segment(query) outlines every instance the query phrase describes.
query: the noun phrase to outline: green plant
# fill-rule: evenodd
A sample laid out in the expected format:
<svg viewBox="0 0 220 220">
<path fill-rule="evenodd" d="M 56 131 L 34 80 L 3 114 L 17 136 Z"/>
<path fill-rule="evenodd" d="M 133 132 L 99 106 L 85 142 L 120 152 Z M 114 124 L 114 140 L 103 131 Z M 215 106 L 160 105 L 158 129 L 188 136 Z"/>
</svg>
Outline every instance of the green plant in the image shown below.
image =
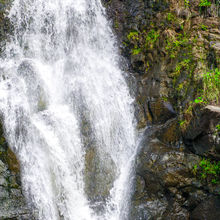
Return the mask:
<svg viewBox="0 0 220 220">
<path fill-rule="evenodd" d="M 186 122 L 186 120 L 180 120 L 179 123 L 180 127 L 184 127 L 184 126 Z"/>
<path fill-rule="evenodd" d="M 208 1 L 210 0 L 200 0 L 199 6 L 202 7 L 210 7 L 212 3 L 210 2 Z"/>
<path fill-rule="evenodd" d="M 184 71 L 190 72 L 190 68 L 194 65 L 192 65 L 192 60 L 189 58 L 187 58 L 183 60 L 178 63 L 177 64 L 175 70 L 172 74 L 173 75 L 169 75 L 173 78 L 173 84 L 175 85 L 177 80 L 183 70 Z M 178 91 L 182 90 L 185 84 L 185 82 L 183 82 L 180 84 L 179 85 L 177 90 L 180 90 Z"/>
<path fill-rule="evenodd" d="M 132 55 L 136 55 L 140 53 L 141 52 L 141 48 L 139 46 L 139 40 L 140 42 L 139 33 L 136 31 L 131 31 L 127 36 L 128 39 L 130 44 L 131 44 L 133 48 L 131 48 L 131 53 Z M 126 46 L 129 44 L 124 43 L 125 46 L 126 44 Z"/>
<path fill-rule="evenodd" d="M 169 21 L 173 21 L 174 19 L 174 15 L 172 13 L 168 13 L 167 16 L 167 20 Z"/>
<path fill-rule="evenodd" d="M 185 7 L 187 7 L 187 9 L 190 5 L 190 0 L 184 0 Z"/>
<path fill-rule="evenodd" d="M 132 55 L 136 55 L 140 53 L 141 52 L 141 48 L 133 48 L 132 51 Z"/>
<path fill-rule="evenodd" d="M 218 162 L 213 162 L 209 159 L 204 158 L 198 163 L 200 164 L 195 164 L 192 170 L 192 172 L 194 175 L 198 175 L 201 179 L 202 180 L 206 180 L 207 182 L 211 182 L 213 184 L 219 184 L 220 182 L 220 161 Z"/>
<path fill-rule="evenodd" d="M 201 24 L 200 26 L 201 30 L 206 31 L 207 31 L 208 26 Z"/>
<path fill-rule="evenodd" d="M 167 39 L 167 46 L 165 48 L 168 52 L 169 53 L 171 58 L 175 58 L 177 54 L 181 47 L 185 47 L 188 44 L 189 40 L 185 33 L 183 34 L 178 34 L 177 37 L 176 37 L 172 39 Z"/>
<path fill-rule="evenodd" d="M 219 124 L 217 125 L 216 126 L 217 132 L 220 132 L 220 124 Z"/>
<path fill-rule="evenodd" d="M 138 40 L 139 39 L 138 35 L 139 35 L 137 31 L 131 31 L 127 36 L 128 39 L 131 40 Z"/>
<path fill-rule="evenodd" d="M 193 167 L 192 172 L 195 176 L 197 175 L 198 165 L 196 163 Z"/>
<path fill-rule="evenodd" d="M 207 100 L 208 101 L 215 101 L 217 103 L 219 102 L 220 88 L 220 71 L 217 67 L 216 69 L 206 73 L 203 78 L 203 82 L 204 92 L 203 90 L 204 96 Z"/>
<path fill-rule="evenodd" d="M 148 50 L 148 48 L 152 49 L 154 45 L 154 44 L 157 40 L 159 37 L 160 36 L 158 31 L 156 31 L 153 29 L 151 30 L 147 33 L 147 35 L 145 39 L 145 46 Z"/>
<path fill-rule="evenodd" d="M 197 105 L 198 104 L 201 103 L 199 104 L 204 103 L 205 105 L 206 101 L 201 97 L 196 98 L 194 101 Z"/>
<path fill-rule="evenodd" d="M 208 159 L 203 158 L 200 162 L 199 165 L 201 169 L 201 178 L 203 179 L 207 178 L 211 179 L 212 183 L 214 183 L 219 182 L 220 168 L 220 160 L 217 164 L 217 162 L 212 162 Z"/>
</svg>

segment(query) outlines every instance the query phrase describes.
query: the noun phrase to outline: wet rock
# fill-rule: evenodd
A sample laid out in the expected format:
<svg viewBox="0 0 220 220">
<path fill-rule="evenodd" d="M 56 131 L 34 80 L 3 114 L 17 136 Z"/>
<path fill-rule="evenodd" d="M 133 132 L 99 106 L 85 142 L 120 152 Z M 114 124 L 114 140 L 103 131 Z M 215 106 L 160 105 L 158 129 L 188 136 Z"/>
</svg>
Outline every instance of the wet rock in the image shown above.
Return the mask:
<svg viewBox="0 0 220 220">
<path fill-rule="evenodd" d="M 193 210 L 191 215 L 190 218 L 192 220 L 202 220 L 200 219 L 215 220 L 220 219 L 220 198 L 218 197 L 212 197 L 207 200 L 205 200 Z"/>
<path fill-rule="evenodd" d="M 16 156 L 13 151 L 9 148 L 8 148 L 7 152 L 7 156 L 6 158 L 9 170 L 14 173 L 17 174 L 21 173 L 20 172 L 20 165 Z"/>
<path fill-rule="evenodd" d="M 137 159 L 137 175 L 135 193 L 133 199 L 133 208 L 132 215 L 137 217 L 133 219 L 154 219 L 156 215 L 156 219 L 189 219 L 189 212 L 184 205 L 188 196 L 183 189 L 191 185 L 195 188 L 197 187 L 193 184 L 196 180 L 191 171 L 193 167 L 200 159 L 199 157 L 193 154 L 184 152 L 180 149 L 174 147 L 170 147 L 162 143 L 157 138 L 146 140 L 145 145 L 143 142 L 143 147 Z"/>
<path fill-rule="evenodd" d="M 85 182 L 85 191 L 94 208 L 95 208 L 99 211 L 103 208 L 101 203 L 100 200 L 101 201 L 105 202 L 109 195 L 110 189 L 111 189 L 113 185 L 113 181 L 115 177 L 115 166 L 109 155 L 104 155 L 100 156 L 100 151 L 98 151 L 95 147 L 91 146 L 86 150 L 85 161 L 85 176 L 84 174 Z M 98 202 L 97 207 L 95 207 L 95 202 L 99 201 Z"/>
<path fill-rule="evenodd" d="M 184 142 L 189 149 L 195 153 L 201 155 L 209 155 L 217 159 L 220 159 L 220 153 L 218 145 L 218 130 L 217 132 L 216 127 L 220 122 L 220 107 L 216 106 L 208 105 L 210 106 L 207 106 L 203 109 L 199 109 L 195 112 L 195 116 L 191 121 L 189 125 L 183 135 L 184 141 Z"/>
<path fill-rule="evenodd" d="M 160 100 L 156 100 L 158 101 L 149 101 L 148 105 L 148 109 L 152 118 L 152 122 L 155 123 L 165 123 L 167 120 L 172 118 L 176 116 L 176 113 L 171 103 Z"/>
<path fill-rule="evenodd" d="M 181 134 L 179 126 L 179 124 L 176 118 L 174 118 L 168 121 L 157 130 L 155 136 L 163 143 L 167 145 L 174 145 L 179 146 L 180 144 L 181 138 Z"/>
<path fill-rule="evenodd" d="M 31 220 L 34 218 L 30 215 L 30 211 L 26 203 L 24 196 L 23 197 L 20 181 L 20 168 L 19 163 L 16 156 L 8 146 L 3 135 L 3 129 L 0 123 L 0 205 L 0 219 L 3 220 L 9 219 L 22 220 Z"/>
</svg>

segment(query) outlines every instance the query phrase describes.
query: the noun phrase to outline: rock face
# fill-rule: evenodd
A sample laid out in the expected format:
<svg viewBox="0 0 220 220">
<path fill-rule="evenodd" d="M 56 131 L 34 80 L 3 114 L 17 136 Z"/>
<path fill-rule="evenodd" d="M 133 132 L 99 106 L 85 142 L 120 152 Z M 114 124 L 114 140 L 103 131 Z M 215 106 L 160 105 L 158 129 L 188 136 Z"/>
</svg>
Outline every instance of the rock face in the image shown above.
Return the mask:
<svg viewBox="0 0 220 220">
<path fill-rule="evenodd" d="M 219 132 L 216 128 L 220 121 L 220 107 L 216 106 L 208 105 L 203 109 L 196 112 L 188 127 L 183 134 L 184 142 L 189 149 L 190 149 L 197 154 L 204 156 L 214 157 L 218 161 L 220 158 Z"/>
<path fill-rule="evenodd" d="M 143 140 L 136 164 L 136 177 L 131 210 L 131 220 L 162 219 L 220 219 L 220 215 L 218 210 L 220 185 L 219 180 L 211 182 L 201 170 L 201 161 L 205 161 L 209 164 L 217 164 L 219 160 L 219 127 L 220 122 L 219 113 L 219 104 L 216 98 L 206 93 L 204 83 L 204 75 L 208 71 L 220 70 L 220 52 L 219 48 L 220 32 L 219 7 L 214 0 L 210 6 L 200 6 L 200 0 L 185 1 L 181 0 L 126 0 L 122 1 L 116 0 L 107 1 L 103 0 L 103 4 L 106 6 L 108 15 L 112 21 L 114 30 L 117 35 L 121 53 L 127 60 L 128 66 L 126 70 L 134 76 L 137 82 L 135 88 L 137 104 L 137 116 L 139 123 L 138 129 L 147 126 L 151 126 L 143 136 Z M 218 170 L 215 178 L 219 179 L 220 172 Z"/>
<path fill-rule="evenodd" d="M 131 219 L 186 219 L 193 218 L 196 214 L 198 219 L 210 219 L 201 217 L 204 215 L 208 216 L 208 212 L 200 215 L 200 211 L 196 211 L 202 204 L 204 200 L 214 200 L 215 204 L 212 208 L 213 216 L 219 216 L 218 207 L 218 202 L 215 198 L 218 196 L 219 188 L 217 185 L 210 185 L 205 182 L 201 182 L 193 173 L 193 169 L 200 161 L 199 155 L 194 154 L 185 150 L 183 146 L 170 145 L 159 140 L 158 133 L 161 133 L 164 128 L 157 127 L 155 132 L 149 137 L 142 142 L 142 148 L 137 158 L 136 170 L 137 174 L 135 186 L 135 192 L 133 198 Z"/>
<path fill-rule="evenodd" d="M 0 210 L 0 220 L 9 219 L 28 220 L 32 219 L 28 208 L 26 202 L 22 193 L 20 178 L 20 170 L 19 163 L 15 155 L 7 145 L 3 135 L 3 130 L 0 123 L 0 205 L 1 203 Z"/>
</svg>

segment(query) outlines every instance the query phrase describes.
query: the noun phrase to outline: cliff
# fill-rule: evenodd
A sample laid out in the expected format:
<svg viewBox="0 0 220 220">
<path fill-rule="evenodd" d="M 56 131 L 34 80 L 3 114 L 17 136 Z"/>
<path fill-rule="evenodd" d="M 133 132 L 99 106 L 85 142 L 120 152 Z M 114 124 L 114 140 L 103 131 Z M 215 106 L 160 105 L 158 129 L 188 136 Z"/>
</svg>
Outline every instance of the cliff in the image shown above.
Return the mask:
<svg viewBox="0 0 220 220">
<path fill-rule="evenodd" d="M 132 219 L 220 219 L 220 214 L 219 210 L 220 206 L 219 192 L 220 188 L 219 175 L 220 158 L 219 137 L 220 109 L 219 105 L 220 73 L 220 34 L 219 5 L 219 1 L 181 0 L 126 0 L 122 1 L 113 0 L 104 2 L 118 39 L 121 54 L 127 59 L 128 66 L 126 70 L 136 79 L 136 86 L 137 117 L 139 121 L 139 130 L 145 128 L 144 139 L 141 144 L 141 149 L 136 162 L 136 186 L 132 204 Z"/>
</svg>

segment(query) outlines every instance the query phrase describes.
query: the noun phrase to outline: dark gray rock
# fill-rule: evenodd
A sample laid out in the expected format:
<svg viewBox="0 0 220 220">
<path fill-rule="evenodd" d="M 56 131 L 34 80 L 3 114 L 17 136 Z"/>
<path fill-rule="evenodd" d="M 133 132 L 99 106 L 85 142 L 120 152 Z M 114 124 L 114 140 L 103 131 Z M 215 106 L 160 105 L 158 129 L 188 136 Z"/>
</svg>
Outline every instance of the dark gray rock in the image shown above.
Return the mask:
<svg viewBox="0 0 220 220">
<path fill-rule="evenodd" d="M 189 149 L 193 152 L 200 155 L 204 156 L 204 155 L 213 157 L 218 160 L 220 159 L 219 138 L 219 132 L 216 128 L 216 127 L 220 122 L 220 107 L 216 106 L 209 105 L 202 109 L 198 108 L 194 113 L 194 117 L 191 121 L 189 125 L 183 135 L 184 142 Z"/>
<path fill-rule="evenodd" d="M 220 219 L 220 198 L 218 197 L 212 197 L 206 200 L 205 200 L 193 210 L 191 215 L 190 218 L 192 220 L 215 220 Z"/>
</svg>

